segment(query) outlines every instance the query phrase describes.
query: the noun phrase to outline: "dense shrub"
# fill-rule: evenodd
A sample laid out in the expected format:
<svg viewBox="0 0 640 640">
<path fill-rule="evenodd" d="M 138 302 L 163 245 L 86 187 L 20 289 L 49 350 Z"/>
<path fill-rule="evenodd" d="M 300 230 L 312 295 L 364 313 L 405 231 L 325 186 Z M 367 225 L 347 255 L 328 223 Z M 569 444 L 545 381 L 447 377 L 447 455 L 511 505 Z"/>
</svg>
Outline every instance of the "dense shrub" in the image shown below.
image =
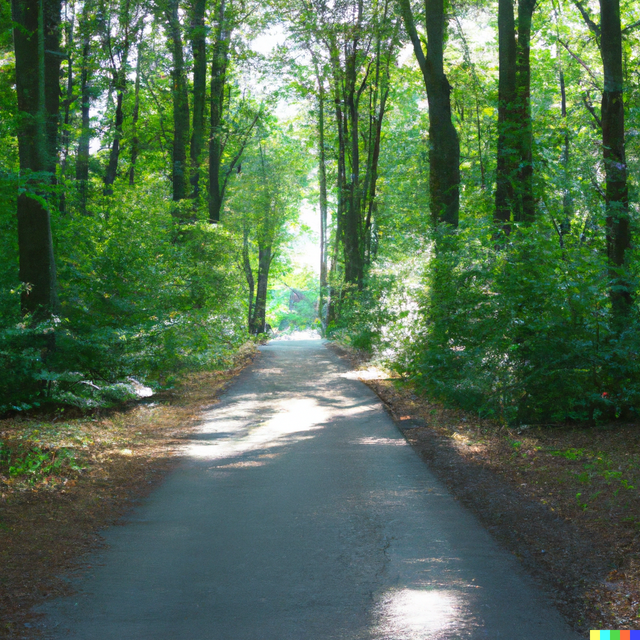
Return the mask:
<svg viewBox="0 0 640 640">
<path fill-rule="evenodd" d="M 564 248 L 543 222 L 514 230 L 509 237 L 496 241 L 493 225 L 487 221 L 471 221 L 453 237 L 436 239 L 437 251 L 423 259 L 426 269 L 422 284 L 417 290 L 401 279 L 401 294 L 352 299 L 341 331 L 348 333 L 352 343 L 370 349 L 430 393 L 446 401 L 510 423 L 534 423 L 573 420 L 602 420 L 631 415 L 640 405 L 640 322 L 635 308 L 622 333 L 612 331 L 606 263 L 599 241 L 577 236 L 565 238 Z M 392 291 L 399 286 L 386 284 L 381 290 Z"/>
<path fill-rule="evenodd" d="M 158 385 L 182 369 L 225 367 L 247 336 L 243 320 L 246 312 L 241 302 L 240 272 L 232 260 L 235 239 L 222 228 L 199 222 L 177 224 L 174 207 L 157 188 L 123 189 L 110 199 L 94 199 L 89 216 L 58 216 L 55 220 L 57 247 L 60 312 L 51 322 L 35 326 L 19 315 L 19 290 L 10 288 L 18 266 L 9 260 L 0 287 L 0 369 L 0 411 L 19 410 L 50 402 L 70 404 L 85 408 L 104 406 L 138 396 L 142 384 Z M 10 212 L 0 218 L 8 225 Z"/>
</svg>

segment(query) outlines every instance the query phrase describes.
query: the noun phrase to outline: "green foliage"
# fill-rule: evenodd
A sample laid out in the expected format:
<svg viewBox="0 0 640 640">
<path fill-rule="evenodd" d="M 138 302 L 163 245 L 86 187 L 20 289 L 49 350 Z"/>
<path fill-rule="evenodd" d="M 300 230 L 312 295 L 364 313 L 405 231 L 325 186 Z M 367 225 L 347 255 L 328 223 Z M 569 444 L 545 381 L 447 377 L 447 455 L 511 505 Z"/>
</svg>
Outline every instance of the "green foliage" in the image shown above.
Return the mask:
<svg viewBox="0 0 640 640">
<path fill-rule="evenodd" d="M 182 369 L 223 368 L 229 364 L 233 354 L 247 337 L 241 322 L 240 286 L 229 248 L 236 240 L 222 228 L 202 223 L 178 224 L 172 213 L 174 209 L 158 184 L 149 183 L 142 189 L 119 188 L 114 198 L 93 198 L 88 216 L 69 215 L 55 219 L 61 306 L 60 317 L 35 327 L 19 317 L 18 290 L 11 294 L 6 283 L 17 269 L 11 263 L 0 292 L 9 303 L 3 305 L 0 328 L 0 367 L 7 373 L 0 378 L 0 411 L 23 410 L 44 404 L 61 403 L 86 409 L 115 404 L 139 397 L 141 380 L 153 386 L 164 385 L 166 376 Z M 0 218 L 8 223 L 9 215 Z"/>
<path fill-rule="evenodd" d="M 471 225 L 457 237 L 457 250 L 442 252 L 432 261 L 422 306 L 424 339 L 411 347 L 412 359 L 408 372 L 428 390 L 444 399 L 510 423 L 609 419 L 640 406 L 639 366 L 635 354 L 638 348 L 637 317 L 632 318 L 628 329 L 619 336 L 611 329 L 603 255 L 575 237 L 563 250 L 556 237 L 542 221 L 530 228 L 519 228 L 509 240 L 496 243 L 490 224 Z"/>
<path fill-rule="evenodd" d="M 76 473 L 82 471 L 84 467 L 79 463 L 76 453 L 70 448 L 47 449 L 36 446 L 18 445 L 12 448 L 0 442 L 0 469 L 5 470 L 10 477 L 22 479 L 28 483 L 33 484 L 42 480 L 48 476 L 67 474 L 71 471 Z"/>
<path fill-rule="evenodd" d="M 267 311 L 268 323 L 275 329 L 282 332 L 321 328 L 318 313 L 319 282 L 317 276 L 307 268 L 286 276 L 286 284 L 281 280 L 276 282 L 269 292 L 269 305 Z"/>
</svg>

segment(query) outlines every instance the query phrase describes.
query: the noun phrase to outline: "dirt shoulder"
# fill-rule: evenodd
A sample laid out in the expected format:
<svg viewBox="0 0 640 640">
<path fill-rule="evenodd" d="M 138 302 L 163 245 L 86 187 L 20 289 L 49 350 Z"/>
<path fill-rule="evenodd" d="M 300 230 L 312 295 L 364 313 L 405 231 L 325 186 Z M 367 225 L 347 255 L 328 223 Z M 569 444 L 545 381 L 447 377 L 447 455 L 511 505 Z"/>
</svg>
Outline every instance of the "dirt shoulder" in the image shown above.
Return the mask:
<svg viewBox="0 0 640 640">
<path fill-rule="evenodd" d="M 577 630 L 640 628 L 640 430 L 637 425 L 611 425 L 598 427 L 552 426 L 514 431 L 460 410 L 446 407 L 421 395 L 409 383 L 369 365 L 365 354 L 333 344 L 329 347 L 350 362 L 362 381 L 372 388 L 385 404 L 409 442 L 458 500 L 471 509 L 495 537 L 514 554 L 550 595 L 562 613 Z"/>
<path fill-rule="evenodd" d="M 71 593 L 64 575 L 81 568 L 83 555 L 102 545 L 100 530 L 116 523 L 174 467 L 184 438 L 198 425 L 204 408 L 214 404 L 225 387 L 253 358 L 256 349 L 248 345 L 238 353 L 234 368 L 227 371 L 190 374 L 171 392 L 164 393 L 146 404 L 70 420 L 61 414 L 51 419 L 27 418 L 0 420 L 0 638 L 37 638 L 30 609 L 41 601 Z"/>
</svg>

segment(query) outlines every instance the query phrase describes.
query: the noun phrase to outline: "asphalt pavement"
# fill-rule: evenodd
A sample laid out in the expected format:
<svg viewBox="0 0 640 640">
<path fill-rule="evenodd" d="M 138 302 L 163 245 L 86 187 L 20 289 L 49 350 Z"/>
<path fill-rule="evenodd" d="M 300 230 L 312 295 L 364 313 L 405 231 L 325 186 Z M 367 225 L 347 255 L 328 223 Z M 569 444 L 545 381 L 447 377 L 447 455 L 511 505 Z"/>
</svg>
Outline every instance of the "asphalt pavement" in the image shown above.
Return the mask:
<svg viewBox="0 0 640 640">
<path fill-rule="evenodd" d="M 409 640 L 542 639 L 575 640 L 579 639 L 523 571 L 515 558 L 496 543 L 473 516 L 457 503 L 409 446 L 373 392 L 347 372 L 349 368 L 319 341 L 272 341 L 204 416 L 202 425 L 193 435 L 177 468 L 125 522 L 104 532 L 108 547 L 89 558 L 90 572 L 74 581 L 76 595 L 50 602 L 42 608 L 44 637 L 68 640 Z"/>
</svg>

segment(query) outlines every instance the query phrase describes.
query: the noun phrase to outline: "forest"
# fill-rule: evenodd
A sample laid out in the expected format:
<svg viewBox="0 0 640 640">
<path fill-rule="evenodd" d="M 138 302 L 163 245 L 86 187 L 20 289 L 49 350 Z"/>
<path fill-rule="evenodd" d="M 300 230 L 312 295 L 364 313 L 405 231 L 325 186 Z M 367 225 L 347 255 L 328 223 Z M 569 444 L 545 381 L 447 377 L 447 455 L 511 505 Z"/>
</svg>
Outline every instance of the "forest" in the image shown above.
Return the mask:
<svg viewBox="0 0 640 640">
<path fill-rule="evenodd" d="M 363 350 L 432 397 L 510 425 L 634 421 L 640 408 L 640 321 L 637 296 L 640 257 L 636 250 L 640 135 L 640 5 L 634 0 L 424 0 L 153 0 L 14 0 L 0 4 L 0 412 L 18 413 L 45 406 L 101 407 L 133 397 L 137 387 L 166 388 L 180 372 L 221 368 L 250 336 L 262 337 L 272 328 L 313 327 L 326 337 Z M 312 267 L 299 262 L 301 241 L 314 259 Z"/>
</svg>

